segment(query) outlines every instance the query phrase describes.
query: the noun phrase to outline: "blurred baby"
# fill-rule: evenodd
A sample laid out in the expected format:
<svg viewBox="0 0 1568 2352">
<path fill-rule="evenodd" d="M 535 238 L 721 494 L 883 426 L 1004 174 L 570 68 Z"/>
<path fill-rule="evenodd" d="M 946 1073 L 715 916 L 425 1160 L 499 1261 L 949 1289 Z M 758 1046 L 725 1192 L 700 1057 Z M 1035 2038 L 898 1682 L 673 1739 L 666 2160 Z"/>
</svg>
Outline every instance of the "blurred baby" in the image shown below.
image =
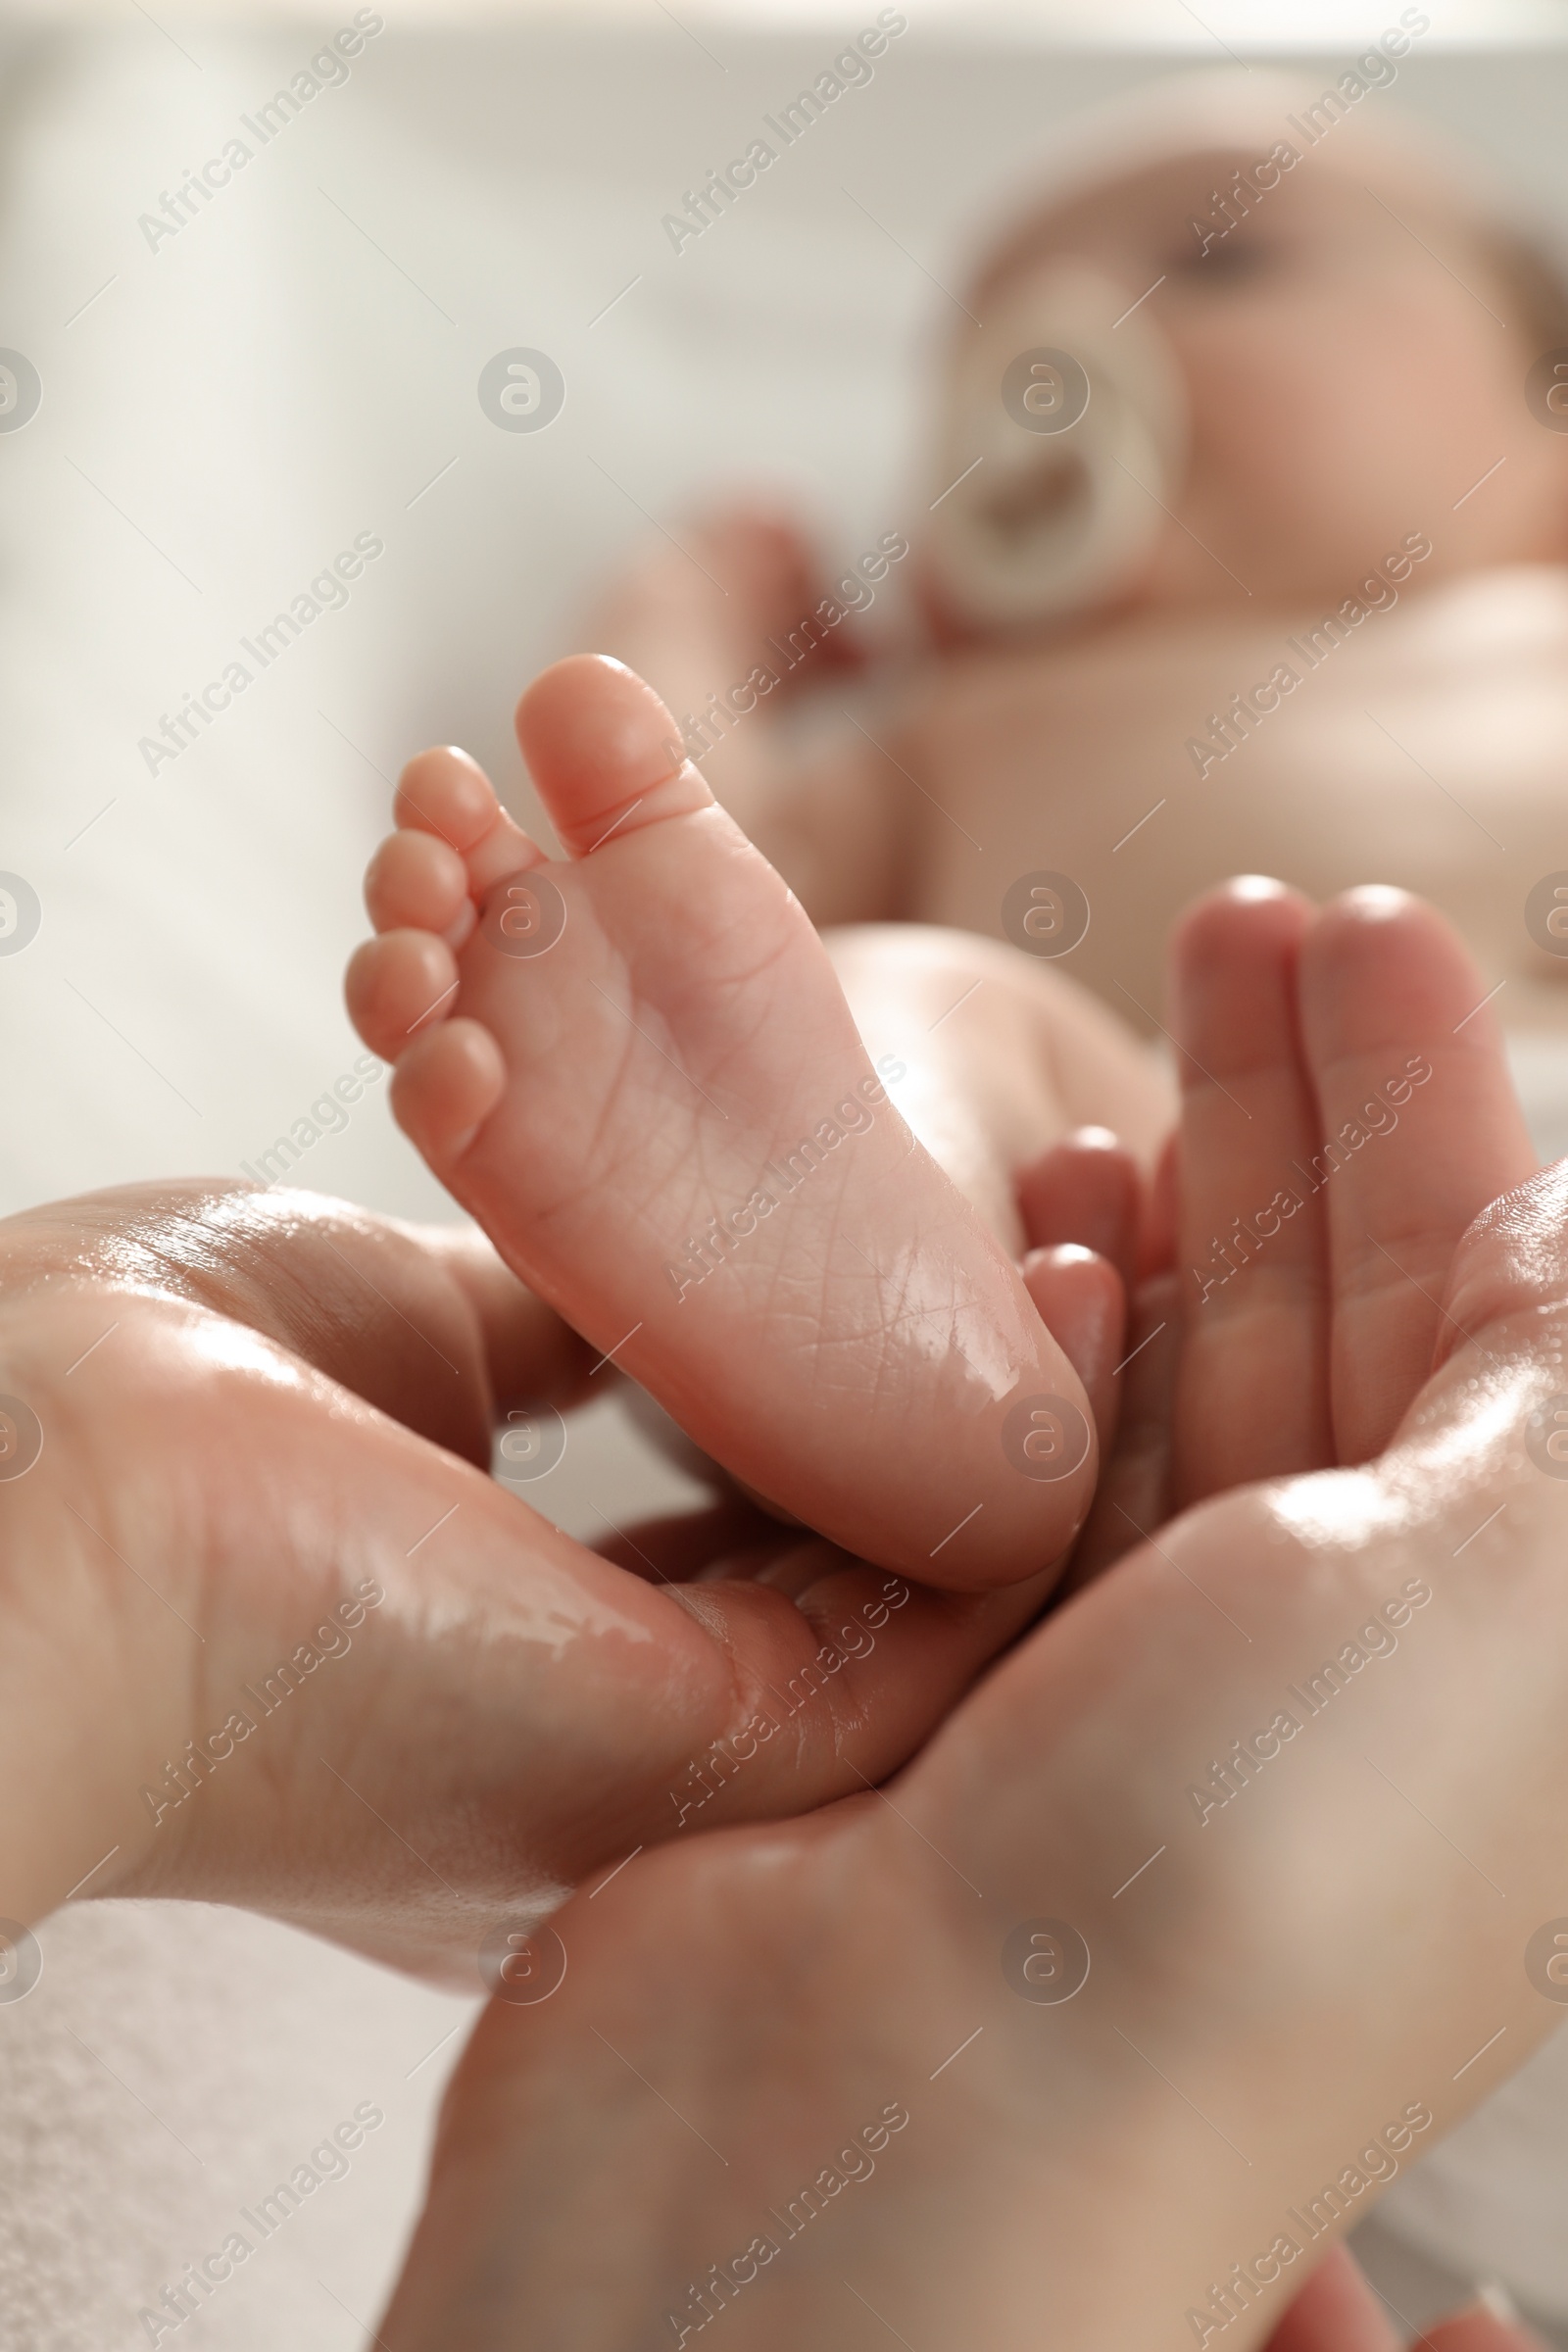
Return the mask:
<svg viewBox="0 0 1568 2352">
<path fill-rule="evenodd" d="M 1147 1034 L 1157 1018 L 1163 945 L 1176 909 L 1222 873 L 1275 873 L 1319 897 L 1373 877 L 1420 891 L 1464 930 L 1514 1027 L 1560 1031 L 1568 971 L 1559 776 L 1568 713 L 1568 294 L 1545 246 L 1464 160 L 1409 128 L 1390 88 L 1429 19 L 1409 8 L 1368 51 L 1321 85 L 1255 68 L 1160 80 L 1060 135 L 1048 179 L 995 236 L 948 318 L 917 490 L 841 580 L 819 578 L 803 529 L 755 506 L 721 511 L 686 539 L 703 568 L 664 542 L 630 569 L 603 604 L 592 636 L 658 685 L 712 786 L 823 924 L 892 919 L 957 925 L 1055 957 Z M 857 674 L 853 610 L 910 581 L 919 622 Z M 1555 1045 L 1547 1058 L 1568 1150 L 1568 1088 Z"/>
</svg>

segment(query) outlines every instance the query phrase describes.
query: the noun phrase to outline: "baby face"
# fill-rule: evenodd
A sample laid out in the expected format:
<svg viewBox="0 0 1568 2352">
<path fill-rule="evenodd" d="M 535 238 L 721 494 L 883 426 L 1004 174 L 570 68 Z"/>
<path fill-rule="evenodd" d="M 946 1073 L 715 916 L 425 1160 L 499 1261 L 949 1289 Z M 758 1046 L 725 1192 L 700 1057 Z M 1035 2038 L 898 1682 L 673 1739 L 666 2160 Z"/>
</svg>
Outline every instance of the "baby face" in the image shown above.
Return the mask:
<svg viewBox="0 0 1568 2352">
<path fill-rule="evenodd" d="M 1434 543 L 1426 580 L 1482 565 L 1568 555 L 1568 438 L 1546 431 L 1528 411 L 1523 380 L 1541 346 L 1480 230 L 1455 214 L 1429 179 L 1345 132 L 1339 159 L 1280 125 L 1297 150 L 1193 154 L 1099 186 L 1043 217 L 1001 253 L 970 300 L 977 313 L 1046 267 L 1086 264 L 1124 288 L 1159 332 L 1186 382 L 1191 427 L 1189 458 L 1164 526 L 1120 602 L 1142 607 L 1234 604 L 1293 604 L 1339 596 L 1408 532 L 1424 532 Z"/>
</svg>

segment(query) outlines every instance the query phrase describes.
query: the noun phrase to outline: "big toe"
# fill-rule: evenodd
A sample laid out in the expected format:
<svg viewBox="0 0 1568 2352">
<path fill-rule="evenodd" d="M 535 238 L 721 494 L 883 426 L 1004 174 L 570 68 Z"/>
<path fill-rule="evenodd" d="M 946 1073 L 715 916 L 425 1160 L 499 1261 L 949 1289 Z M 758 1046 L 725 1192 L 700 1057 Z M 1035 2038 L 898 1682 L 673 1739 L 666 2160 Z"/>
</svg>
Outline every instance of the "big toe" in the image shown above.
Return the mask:
<svg viewBox="0 0 1568 2352">
<path fill-rule="evenodd" d="M 526 690 L 517 708 L 515 726 L 522 753 L 563 842 L 572 856 L 587 856 L 612 834 L 623 836 L 657 820 L 709 805 L 711 798 L 697 769 L 686 760 L 678 726 L 652 687 L 625 665 L 604 655 L 579 655 L 553 664 Z"/>
</svg>

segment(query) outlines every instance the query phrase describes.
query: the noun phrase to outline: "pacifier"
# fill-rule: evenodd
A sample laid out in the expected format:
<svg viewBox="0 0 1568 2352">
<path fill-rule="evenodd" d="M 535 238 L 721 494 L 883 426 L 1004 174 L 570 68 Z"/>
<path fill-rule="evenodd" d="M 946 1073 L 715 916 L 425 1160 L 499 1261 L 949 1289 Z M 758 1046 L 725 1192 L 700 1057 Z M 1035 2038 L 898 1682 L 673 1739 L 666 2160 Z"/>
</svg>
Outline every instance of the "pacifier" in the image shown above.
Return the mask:
<svg viewBox="0 0 1568 2352">
<path fill-rule="evenodd" d="M 983 327 L 962 348 L 951 376 L 932 455 L 925 557 L 931 584 L 954 615 L 981 631 L 1015 630 L 1107 600 L 1133 576 L 1165 523 L 1186 459 L 1187 402 L 1181 368 L 1137 298 L 1085 264 L 1054 263 L 1009 282 L 989 304 Z"/>
</svg>

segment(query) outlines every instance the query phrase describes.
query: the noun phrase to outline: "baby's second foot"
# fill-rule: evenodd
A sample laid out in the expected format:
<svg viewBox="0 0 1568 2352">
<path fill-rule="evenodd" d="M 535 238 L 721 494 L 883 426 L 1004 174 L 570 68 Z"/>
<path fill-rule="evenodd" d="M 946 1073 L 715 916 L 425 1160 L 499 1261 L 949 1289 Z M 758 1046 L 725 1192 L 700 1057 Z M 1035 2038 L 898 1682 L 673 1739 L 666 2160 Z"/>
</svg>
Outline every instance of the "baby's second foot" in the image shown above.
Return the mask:
<svg viewBox="0 0 1568 2352">
<path fill-rule="evenodd" d="M 551 862 L 502 810 L 487 780 L 461 753 L 427 752 L 404 773 L 395 833 L 372 862 L 367 896 L 378 932 L 350 966 L 349 1004 L 365 1040 L 397 1064 L 392 1097 L 401 1125 L 515 1270 L 614 1365 L 638 1379 L 734 1475 L 852 1551 L 934 1584 L 964 1590 L 1019 1580 L 1061 1556 L 1082 1519 L 1095 1484 L 1095 1442 L 1083 1390 L 1001 1247 L 903 1124 L 855 1028 L 826 953 L 793 895 L 713 801 L 653 691 L 614 662 L 581 656 L 544 672 L 518 707 L 518 739 L 566 853 Z"/>
</svg>

